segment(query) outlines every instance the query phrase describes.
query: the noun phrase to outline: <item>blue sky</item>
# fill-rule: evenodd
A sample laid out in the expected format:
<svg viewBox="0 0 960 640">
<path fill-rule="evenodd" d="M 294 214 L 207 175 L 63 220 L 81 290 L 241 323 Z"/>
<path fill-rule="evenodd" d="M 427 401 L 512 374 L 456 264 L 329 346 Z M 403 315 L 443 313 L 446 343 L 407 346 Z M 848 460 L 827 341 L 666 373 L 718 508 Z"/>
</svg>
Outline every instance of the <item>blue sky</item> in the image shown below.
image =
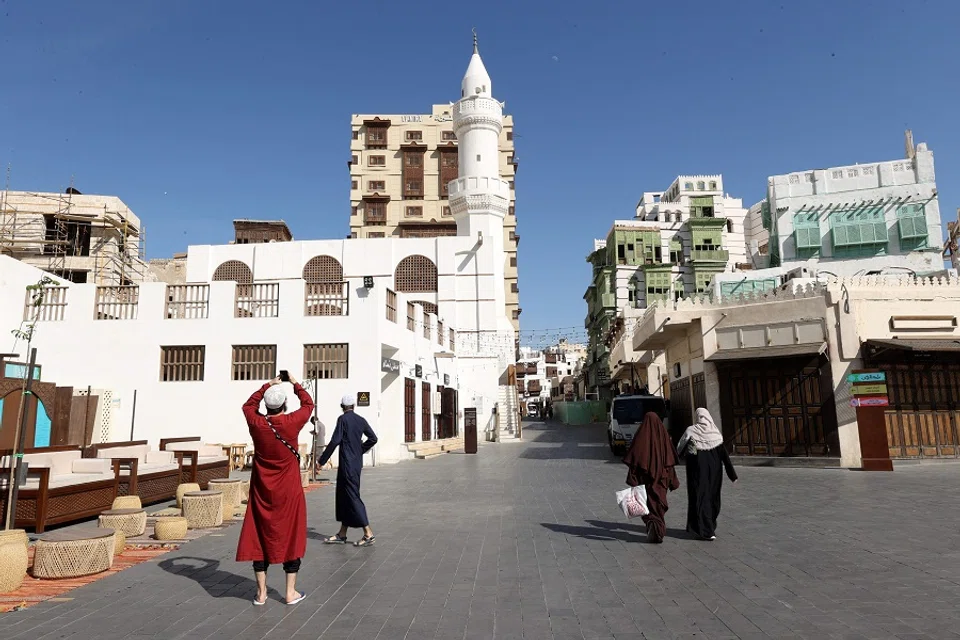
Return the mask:
<svg viewBox="0 0 960 640">
<path fill-rule="evenodd" d="M 73 180 L 81 192 L 118 194 L 146 223 L 148 256 L 165 257 L 192 244 L 221 243 L 231 239 L 234 217 L 283 217 L 299 239 L 344 237 L 348 231 L 350 114 L 366 112 L 425 113 L 433 103 L 455 100 L 470 51 L 471 27 L 477 27 L 485 63 L 516 124 L 520 286 L 523 329 L 582 327 L 589 270 L 584 258 L 615 219 L 630 217 L 642 191 L 665 189 L 679 173 L 723 173 L 727 191 L 749 205 L 763 197 L 766 176 L 795 170 L 902 157 L 905 126 L 935 151 L 942 215 L 951 220 L 960 201 L 960 128 L 957 124 L 960 2 L 953 0 L 679 0 L 671 3 L 538 1 L 473 3 L 377 2 L 274 2 L 169 0 L 162 2 L 3 0 L 0 4 L 3 98 L 0 102 L 0 163 L 11 166 L 12 189 L 62 190 Z"/>
</svg>

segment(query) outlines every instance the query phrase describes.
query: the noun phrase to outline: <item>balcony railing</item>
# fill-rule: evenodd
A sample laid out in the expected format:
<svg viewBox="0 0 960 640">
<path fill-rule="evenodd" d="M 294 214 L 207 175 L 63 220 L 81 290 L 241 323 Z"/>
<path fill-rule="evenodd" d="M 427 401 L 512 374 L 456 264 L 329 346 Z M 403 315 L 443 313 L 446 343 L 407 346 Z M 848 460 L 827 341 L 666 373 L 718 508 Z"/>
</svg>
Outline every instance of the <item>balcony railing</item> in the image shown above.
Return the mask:
<svg viewBox="0 0 960 640">
<path fill-rule="evenodd" d="M 344 316 L 349 315 L 349 288 L 347 282 L 339 282 L 335 283 L 306 283 L 305 288 L 304 300 L 305 308 L 304 315 L 308 317 L 327 316 Z"/>
<path fill-rule="evenodd" d="M 279 317 L 279 283 L 261 283 L 257 284 L 236 284 L 235 317 L 240 318 L 261 317 Z"/>
<path fill-rule="evenodd" d="M 385 213 L 381 213 L 365 212 L 363 218 L 365 224 L 386 222 L 387 217 Z"/>
<path fill-rule="evenodd" d="M 727 262 L 729 259 L 729 251 L 724 249 L 692 249 L 690 253 L 691 261 L 712 262 Z"/>
<path fill-rule="evenodd" d="M 139 287 L 135 285 L 126 286 L 100 286 L 96 287 L 95 308 L 95 320 L 137 320 L 139 295 Z"/>
<path fill-rule="evenodd" d="M 165 319 L 206 319 L 209 315 L 209 284 L 191 284 L 189 285 L 167 285 L 166 292 Z"/>
</svg>

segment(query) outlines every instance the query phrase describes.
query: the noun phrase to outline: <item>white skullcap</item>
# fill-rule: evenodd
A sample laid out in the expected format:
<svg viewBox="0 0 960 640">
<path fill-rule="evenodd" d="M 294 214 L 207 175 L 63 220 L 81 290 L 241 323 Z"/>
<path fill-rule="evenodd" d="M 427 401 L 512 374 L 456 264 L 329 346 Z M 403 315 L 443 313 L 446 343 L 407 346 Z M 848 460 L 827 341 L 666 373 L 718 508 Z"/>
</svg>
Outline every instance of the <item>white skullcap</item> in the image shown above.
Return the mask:
<svg viewBox="0 0 960 640">
<path fill-rule="evenodd" d="M 347 407 L 351 407 L 356 405 L 356 395 L 348 392 L 342 396 L 341 402 L 341 406 Z"/>
<path fill-rule="evenodd" d="M 283 406 L 286 401 L 286 391 L 279 385 L 273 385 L 264 393 L 264 403 L 268 409 L 277 409 Z"/>
</svg>

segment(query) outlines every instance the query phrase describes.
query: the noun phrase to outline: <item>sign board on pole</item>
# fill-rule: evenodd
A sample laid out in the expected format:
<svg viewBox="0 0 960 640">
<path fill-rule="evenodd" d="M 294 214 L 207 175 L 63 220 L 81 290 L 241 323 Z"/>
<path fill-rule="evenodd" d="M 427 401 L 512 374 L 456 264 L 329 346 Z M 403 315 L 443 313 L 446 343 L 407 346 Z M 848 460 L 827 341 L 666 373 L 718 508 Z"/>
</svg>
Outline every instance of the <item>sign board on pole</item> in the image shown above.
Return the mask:
<svg viewBox="0 0 960 640">
<path fill-rule="evenodd" d="M 855 384 L 852 389 L 853 396 L 862 396 L 871 395 L 869 396 L 883 395 L 887 395 L 887 386 L 884 384 Z"/>
<path fill-rule="evenodd" d="M 851 398 L 850 403 L 850 407 L 884 407 L 889 406 L 889 399 L 885 396 L 868 396 L 864 397 Z"/>
<path fill-rule="evenodd" d="M 847 376 L 847 381 L 850 383 L 880 383 L 886 381 L 885 372 L 879 371 L 877 372 L 866 372 L 852 373 Z"/>
</svg>

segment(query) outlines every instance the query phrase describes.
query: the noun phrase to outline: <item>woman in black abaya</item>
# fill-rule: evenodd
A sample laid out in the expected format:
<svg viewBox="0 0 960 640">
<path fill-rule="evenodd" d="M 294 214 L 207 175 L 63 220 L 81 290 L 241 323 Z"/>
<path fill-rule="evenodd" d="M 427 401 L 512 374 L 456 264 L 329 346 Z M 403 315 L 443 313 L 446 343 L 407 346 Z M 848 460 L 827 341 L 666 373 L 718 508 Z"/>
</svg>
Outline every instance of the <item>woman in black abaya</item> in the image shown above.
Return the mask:
<svg viewBox="0 0 960 640">
<path fill-rule="evenodd" d="M 710 414 L 705 408 L 697 408 L 696 413 L 696 423 L 685 431 L 678 445 L 679 454 L 685 458 L 688 496 L 687 531 L 695 534 L 703 540 L 715 540 L 715 533 L 721 506 L 721 494 L 724 470 L 732 482 L 737 482 L 737 475 L 723 443 L 723 439 Z"/>
</svg>

